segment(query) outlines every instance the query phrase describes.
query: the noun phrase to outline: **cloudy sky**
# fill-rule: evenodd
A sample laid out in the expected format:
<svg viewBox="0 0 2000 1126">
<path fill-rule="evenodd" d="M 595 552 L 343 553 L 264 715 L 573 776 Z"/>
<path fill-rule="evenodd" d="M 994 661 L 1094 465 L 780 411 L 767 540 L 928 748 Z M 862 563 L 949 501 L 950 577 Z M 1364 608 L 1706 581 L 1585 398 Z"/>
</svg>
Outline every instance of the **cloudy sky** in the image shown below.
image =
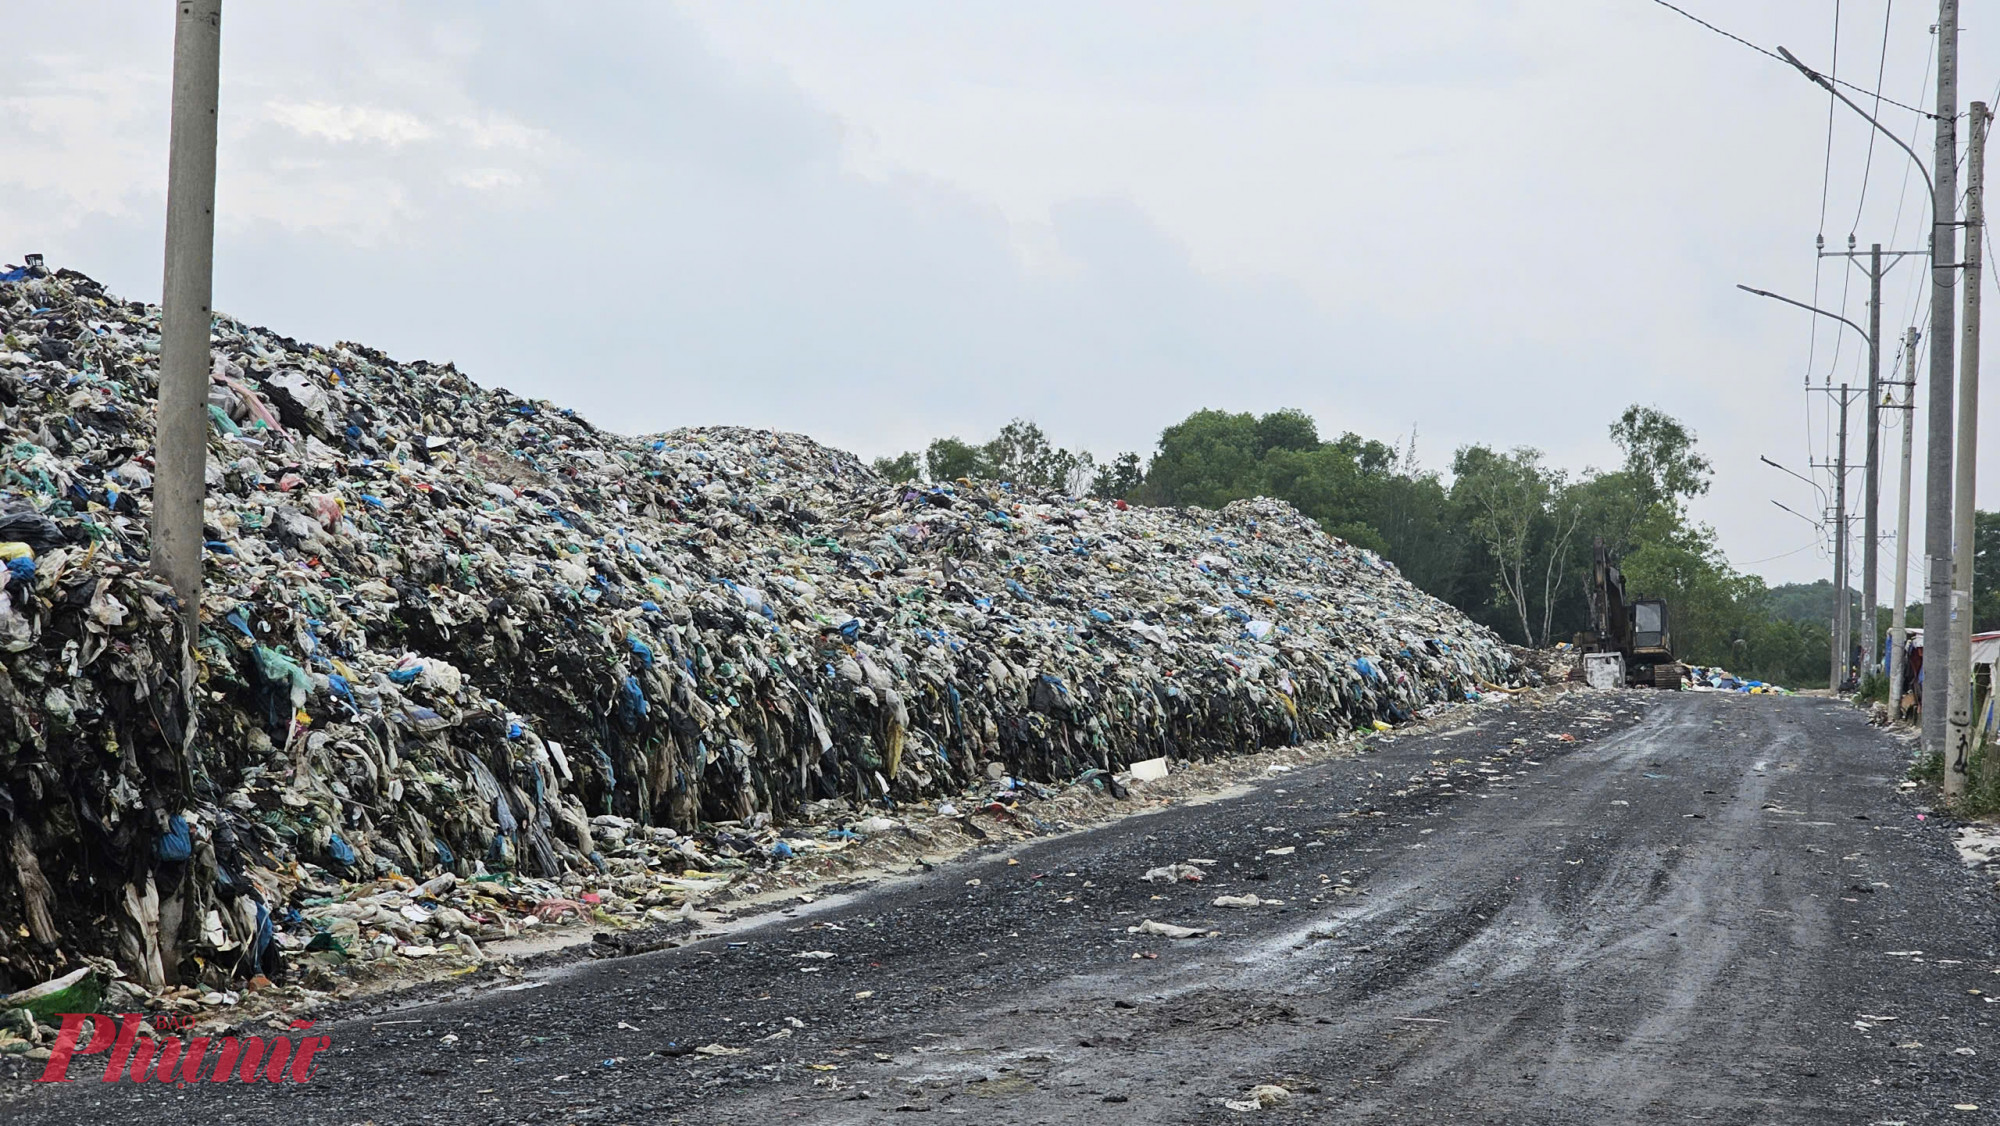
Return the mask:
<svg viewBox="0 0 2000 1126">
<path fill-rule="evenodd" d="M 1825 573 L 1813 529 L 1769 503 L 1813 510 L 1813 491 L 1756 461 L 1762 453 L 1796 467 L 1827 454 L 1827 408 L 1801 384 L 1865 379 L 1865 350 L 1851 331 L 1733 289 L 1740 281 L 1865 315 L 1866 277 L 1814 257 L 1814 238 L 1921 248 L 1928 214 L 1909 160 L 1851 115 L 1786 68 L 1646 0 L 1503 0 L 1242 2 L 973 0 L 253 4 L 225 5 L 216 302 L 224 311 L 308 340 L 359 339 L 403 357 L 453 360 L 480 381 L 556 400 L 628 433 L 715 422 L 791 428 L 873 457 L 947 433 L 982 439 L 1014 415 L 1037 419 L 1061 444 L 1149 452 L 1161 428 L 1197 408 L 1306 408 L 1323 430 L 1408 440 L 1436 467 L 1460 444 L 1535 445 L 1572 468 L 1615 460 L 1604 427 L 1629 402 L 1653 403 L 1694 426 L 1719 470 L 1715 491 L 1696 506 L 1738 565 L 1781 582 Z M 0 92 L 0 260 L 38 250 L 138 299 L 159 297 L 172 4 L 69 0 L 11 10 Z M 1929 105 L 1933 7 L 1907 0 L 1682 0 L 1681 5 L 1761 45 L 1780 46 L 1894 100 Z M 1975 19 L 1962 37 L 1962 100 L 2000 92 L 2000 24 Z M 1889 334 L 1923 315 L 1925 273 L 1909 262 L 1890 274 L 1883 321 Z M 1928 157 L 1928 123 L 1888 105 L 1883 118 Z M 1984 507 L 2000 485 L 1998 451 L 1981 468 Z M 1986 396 L 1985 433 L 2000 425 L 1999 388 Z"/>
</svg>

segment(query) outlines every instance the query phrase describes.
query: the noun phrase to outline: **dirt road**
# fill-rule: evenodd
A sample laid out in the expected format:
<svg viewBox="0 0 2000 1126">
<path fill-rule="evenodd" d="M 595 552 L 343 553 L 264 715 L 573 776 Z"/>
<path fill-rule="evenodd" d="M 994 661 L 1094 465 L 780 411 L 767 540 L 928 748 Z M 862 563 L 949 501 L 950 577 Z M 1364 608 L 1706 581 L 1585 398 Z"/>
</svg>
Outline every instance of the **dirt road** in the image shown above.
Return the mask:
<svg viewBox="0 0 2000 1126">
<path fill-rule="evenodd" d="M 1659 1122 L 1789 1123 L 1970 1122 L 2000 1119 L 2000 976 L 1994 896 L 1952 859 L 1946 830 L 1895 789 L 1902 752 L 1851 709 L 1821 700 L 1631 693 L 1572 695 L 1549 707 L 1482 711 L 1477 727 L 1389 741 L 1361 756 L 1280 775 L 1240 798 L 1179 808 L 962 864 L 693 947 L 577 966 L 531 988 L 360 1016 L 321 1029 L 334 1043 L 306 1086 L 101 1084 L 84 1058 L 67 1086 L 37 1086 L 0 1105 L 0 1118 L 22 1122 L 533 1123 L 881 1121 L 903 1111 L 992 1123 L 1277 1121 L 1574 1123 Z M 1149 868 L 1192 863 L 1202 882 L 1142 883 Z M 1150 919 L 1215 933 L 1181 940 L 1132 931 Z M 1216 897 L 1254 895 L 1281 905 L 1217 908 Z"/>
</svg>

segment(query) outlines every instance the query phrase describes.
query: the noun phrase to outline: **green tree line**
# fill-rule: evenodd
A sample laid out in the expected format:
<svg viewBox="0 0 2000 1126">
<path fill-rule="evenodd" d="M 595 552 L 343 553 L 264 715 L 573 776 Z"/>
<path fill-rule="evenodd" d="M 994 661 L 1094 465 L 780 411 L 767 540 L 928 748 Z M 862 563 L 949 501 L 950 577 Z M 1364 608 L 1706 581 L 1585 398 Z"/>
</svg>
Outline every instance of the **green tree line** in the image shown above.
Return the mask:
<svg viewBox="0 0 2000 1126">
<path fill-rule="evenodd" d="M 1623 459 L 1614 469 L 1573 472 L 1549 464 L 1540 450 L 1469 445 L 1455 451 L 1447 472 L 1420 465 L 1413 439 L 1403 448 L 1349 432 L 1324 440 L 1313 417 L 1293 408 L 1260 415 L 1203 409 L 1164 429 L 1149 460 L 1129 451 L 1102 461 L 1087 451 L 1058 449 L 1034 422 L 1015 419 L 985 444 L 940 437 L 921 451 L 876 461 L 876 469 L 895 480 L 994 479 L 1146 504 L 1213 508 L 1259 494 L 1286 500 L 1333 534 L 1392 560 L 1410 580 L 1521 645 L 1545 646 L 1570 639 L 1590 626 L 1587 593 L 1594 539 L 1602 538 L 1624 570 L 1629 596 L 1667 599 L 1678 657 L 1689 663 L 1726 666 L 1739 675 L 1794 686 L 1823 685 L 1829 660 L 1832 583 L 1775 587 L 1729 566 L 1711 528 L 1688 517 L 1687 503 L 1708 491 L 1714 473 L 1692 430 L 1655 408 L 1633 405 L 1609 425 Z M 1979 629 L 2000 628 L 2000 515 L 1981 513 L 1978 550 Z"/>
</svg>

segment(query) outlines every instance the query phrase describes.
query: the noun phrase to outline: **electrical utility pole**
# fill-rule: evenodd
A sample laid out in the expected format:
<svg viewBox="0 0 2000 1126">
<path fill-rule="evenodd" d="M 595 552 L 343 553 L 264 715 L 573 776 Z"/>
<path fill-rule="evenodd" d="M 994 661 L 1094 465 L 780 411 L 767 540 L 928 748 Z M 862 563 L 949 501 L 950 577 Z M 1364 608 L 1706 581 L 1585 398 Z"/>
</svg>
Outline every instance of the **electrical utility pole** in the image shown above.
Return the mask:
<svg viewBox="0 0 2000 1126">
<path fill-rule="evenodd" d="M 1847 679 L 1848 663 L 1853 648 L 1852 599 L 1848 583 L 1850 518 L 1847 511 L 1847 448 L 1849 408 L 1856 397 L 1847 383 L 1836 388 L 1825 388 L 1826 392 L 1836 397 L 1839 408 L 1838 442 L 1836 460 L 1831 463 L 1815 463 L 1814 467 L 1832 470 L 1835 482 L 1832 528 L 1834 539 L 1834 601 L 1830 638 L 1830 688 L 1838 693 Z"/>
<path fill-rule="evenodd" d="M 1885 272 L 1904 257 L 1925 255 L 1927 251 L 1884 251 L 1878 242 L 1865 253 L 1870 283 L 1868 331 L 1869 357 L 1864 474 L 1862 600 L 1866 615 L 1863 673 L 1877 672 L 1882 647 L 1877 614 L 1879 587 L 1879 503 L 1880 489 L 1879 456 L 1880 407 L 1882 403 L 1881 362 L 1881 290 Z M 1851 235 L 1847 252 L 1819 252 L 1819 257 L 1847 258 L 1851 265 L 1863 258 Z"/>
<path fill-rule="evenodd" d="M 1971 647 L 1974 570 L 1973 542 L 1979 378 L 1983 203 L 1983 166 L 1989 110 L 1984 102 L 1973 101 L 1970 106 L 1966 162 L 1967 180 L 1963 290 L 1963 337 L 1961 345 L 1954 500 L 1954 573 L 1950 635 L 1946 759 L 1944 776 L 1949 796 L 1960 796 L 1967 786 L 1972 729 L 1972 680 Z"/>
<path fill-rule="evenodd" d="M 1870 265 L 1869 361 L 1865 418 L 1866 428 L 1864 482 L 1862 606 L 1866 618 L 1862 667 L 1865 675 L 1874 673 L 1881 650 L 1879 641 L 1877 576 L 1878 572 L 1879 418 L 1881 347 L 1881 283 L 1883 270 L 1881 243 L 1872 243 Z"/>
<path fill-rule="evenodd" d="M 1932 195 L 1931 265 L 1932 269 L 1931 407 L 1928 441 L 1926 535 L 1927 622 L 1946 616 L 1950 577 L 1948 573 L 1950 482 L 1941 478 L 1951 472 L 1951 385 L 1953 312 L 1950 299 L 1956 251 L 1956 133 L 1958 18 L 1958 0 L 1939 0 L 1940 17 L 1936 26 L 1938 66 L 1937 73 L 1935 171 L 1926 170 L 1914 149 L 1841 92 L 1831 78 L 1817 73 L 1780 45 L 1777 55 L 1865 120 L 1905 152 L 1924 174 Z M 1945 694 L 1938 677 L 1925 677 L 1923 710 L 1925 750 L 1943 751 Z"/>
<path fill-rule="evenodd" d="M 207 400 L 211 363 L 210 346 L 221 0 L 178 0 L 174 52 L 161 348 L 151 540 L 152 567 L 172 587 L 181 604 L 187 645 L 192 648 L 197 635 L 204 549 L 203 512 L 209 422 Z"/>
<path fill-rule="evenodd" d="M 1936 135 L 1934 157 L 1929 395 L 1927 434 L 1925 530 L 1925 671 L 1922 697 L 1923 749 L 1940 754 L 1945 753 L 1951 588 L 1953 439 L 1954 277 L 1958 264 L 1955 220 L 1957 201 L 1957 92 L 1958 0 L 1940 0 L 1937 39 Z M 1946 769 L 1944 787 L 1948 797 L 1964 786 L 1965 777 Z"/>
<path fill-rule="evenodd" d="M 1847 489 L 1847 448 L 1849 409 L 1849 385 L 1843 383 L 1839 389 L 1840 416 L 1837 460 L 1835 468 L 1836 487 L 1835 491 L 1836 567 L 1838 581 L 1836 590 L 1838 631 L 1833 648 L 1837 650 L 1834 688 L 1837 693 L 1845 683 L 1852 642 L 1851 616 L 1852 606 L 1848 583 L 1849 565 L 1849 522 L 1846 505 Z"/>
<path fill-rule="evenodd" d="M 1852 601 L 1847 582 L 1848 521 L 1846 511 L 1846 443 L 1848 408 L 1855 397 L 1849 386 L 1811 388 L 1808 381 L 1806 389 L 1838 396 L 1841 411 L 1839 459 L 1833 463 L 1810 463 L 1813 468 L 1834 470 L 1836 477 L 1836 501 L 1833 515 L 1834 563 L 1834 601 L 1830 638 L 1830 689 L 1838 693 L 1845 679 L 1844 674 L 1852 647 Z M 1869 341 L 1871 354 L 1877 352 L 1876 338 L 1859 325 L 1843 316 L 1794 299 L 1739 283 L 1737 288 L 1755 295 L 1776 300 L 1842 323 Z M 1767 463 L 1779 468 L 1784 468 L 1764 457 Z"/>
<path fill-rule="evenodd" d="M 1900 719 L 1901 686 L 1907 639 L 1907 620 L 1910 518 L 1912 485 L 1913 437 L 1915 420 L 1916 353 L 1920 335 L 1917 328 L 1906 329 L 1905 350 L 1907 373 L 1902 385 L 1905 389 L 1903 402 L 1896 408 L 1902 412 L 1902 424 L 1895 578 L 1888 680 L 1889 684 L 1891 716 Z"/>
</svg>

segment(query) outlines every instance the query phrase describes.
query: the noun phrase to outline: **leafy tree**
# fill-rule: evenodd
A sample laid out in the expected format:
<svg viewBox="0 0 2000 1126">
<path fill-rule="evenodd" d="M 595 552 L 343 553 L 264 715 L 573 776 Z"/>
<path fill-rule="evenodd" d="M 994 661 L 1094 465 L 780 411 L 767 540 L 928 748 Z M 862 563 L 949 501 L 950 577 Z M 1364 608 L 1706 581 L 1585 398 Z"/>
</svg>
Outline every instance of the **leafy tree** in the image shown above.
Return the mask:
<svg viewBox="0 0 2000 1126">
<path fill-rule="evenodd" d="M 927 475 L 931 481 L 947 481 L 965 478 L 993 476 L 982 449 L 971 445 L 955 437 L 935 439 L 927 448 L 924 456 Z"/>
<path fill-rule="evenodd" d="M 1066 491 L 1076 495 L 1082 493 L 1094 474 L 1095 458 L 1087 451 L 1071 451 L 1054 446 L 1036 422 L 1016 418 L 1004 426 L 996 437 L 980 448 L 986 475 L 1002 480 Z"/>
<path fill-rule="evenodd" d="M 1826 624 L 1830 623 L 1835 605 L 1834 585 L 1830 580 L 1820 579 L 1810 583 L 1788 583 L 1767 591 L 1764 598 L 1766 609 L 1774 616 L 1785 620 Z M 1858 623 L 1861 608 L 1859 592 L 1851 589 L 1848 593 L 1850 604 Z"/>
<path fill-rule="evenodd" d="M 1139 455 L 1129 451 L 1120 454 L 1098 468 L 1092 478 L 1089 495 L 1102 499 L 1122 499 L 1134 495 L 1143 483 L 1144 473 Z"/>
<path fill-rule="evenodd" d="M 1333 443 L 1307 451 L 1280 448 L 1272 450 L 1262 462 L 1262 491 L 1288 501 L 1329 529 L 1334 526 L 1366 524 L 1370 514 L 1369 495 L 1372 483 L 1365 479 L 1365 472 L 1352 454 Z"/>
<path fill-rule="evenodd" d="M 1257 432 L 1257 419 L 1249 414 L 1202 409 L 1164 430 L 1146 477 L 1146 500 L 1162 505 L 1193 505 L 1218 509 L 1230 501 L 1258 494 L 1261 484 L 1261 458 L 1264 450 Z"/>
<path fill-rule="evenodd" d="M 1259 454 L 1264 455 L 1276 450 L 1311 451 L 1320 445 L 1315 420 L 1297 408 L 1287 408 L 1264 415 L 1256 421 L 1255 430 Z"/>
<path fill-rule="evenodd" d="M 1475 606 L 1481 584 L 1470 581 L 1469 557 L 1475 549 L 1464 523 L 1458 519 L 1443 483 L 1436 473 L 1410 474 L 1386 473 L 1374 484 L 1368 523 L 1378 531 L 1385 545 L 1382 552 L 1395 562 L 1410 581 L 1441 598 L 1460 606 Z"/>
<path fill-rule="evenodd" d="M 991 476 L 1002 480 L 1041 485 L 1052 485 L 1059 468 L 1059 456 L 1062 452 L 1053 447 L 1040 427 L 1035 423 L 1017 418 L 1003 426 L 998 435 L 982 447 L 983 458 Z"/>
<path fill-rule="evenodd" d="M 1695 435 L 1681 423 L 1657 409 L 1635 405 L 1628 407 L 1610 429 L 1610 435 L 1626 456 L 1624 471 L 1631 475 L 1641 497 L 1648 502 L 1663 502 L 1677 506 L 1684 500 L 1707 492 L 1713 469 L 1707 459 L 1697 452 Z"/>
<path fill-rule="evenodd" d="M 1528 577 L 1537 518 L 1543 516 L 1558 483 L 1541 466 L 1541 452 L 1527 446 L 1502 454 L 1480 445 L 1461 448 L 1454 460 L 1453 500 L 1465 510 L 1471 531 L 1484 546 L 1494 566 L 1503 603 L 1512 606 L 1518 615 L 1521 637 L 1531 644 L 1535 635 L 1530 623 Z"/>
<path fill-rule="evenodd" d="M 1096 460 L 1087 450 L 1066 450 L 1054 446 L 1036 422 L 1016 418 L 1004 426 L 994 438 L 978 446 L 953 436 L 932 440 L 922 456 L 923 475 L 933 482 L 977 478 L 994 479 L 1063 490 L 1080 495 L 1095 479 Z M 874 465 L 887 476 L 908 479 L 916 477 L 914 453 L 891 459 L 879 459 Z M 1130 455 L 1133 464 L 1126 470 L 1128 476 L 1137 476 L 1136 455 Z"/>
<path fill-rule="evenodd" d="M 914 452 L 906 452 L 894 457 L 882 457 L 874 459 L 872 466 L 876 472 L 889 482 L 905 482 L 917 480 L 924 474 L 920 456 Z"/>
<path fill-rule="evenodd" d="M 1698 529 L 1661 541 L 1645 544 L 1621 561 L 1629 597 L 1655 597 L 1667 600 L 1676 657 L 1687 663 L 1728 665 L 1734 640 L 1739 634 L 1751 587 L 1721 559 L 1705 529 Z"/>
</svg>

